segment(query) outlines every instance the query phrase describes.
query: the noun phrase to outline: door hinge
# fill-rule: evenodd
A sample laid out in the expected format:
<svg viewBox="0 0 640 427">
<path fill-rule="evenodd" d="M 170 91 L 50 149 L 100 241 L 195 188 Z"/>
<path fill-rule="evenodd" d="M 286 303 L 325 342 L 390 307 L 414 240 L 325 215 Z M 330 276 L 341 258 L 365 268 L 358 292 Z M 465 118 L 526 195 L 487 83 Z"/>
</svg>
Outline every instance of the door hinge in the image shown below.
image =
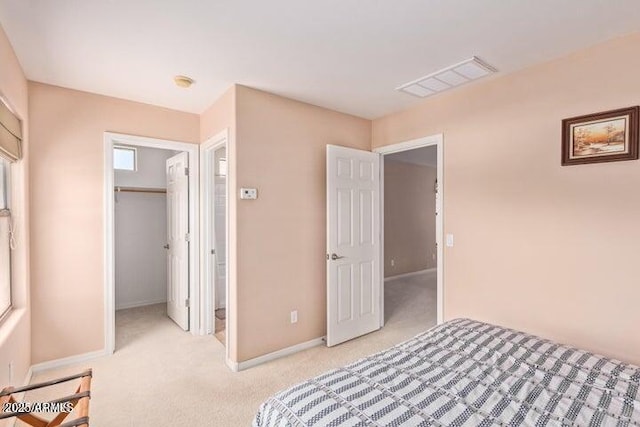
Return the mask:
<svg viewBox="0 0 640 427">
<path fill-rule="evenodd" d="M 185 240 L 186 242 L 190 242 L 190 233 L 186 233 L 185 236 Z"/>
<path fill-rule="evenodd" d="M 187 175 L 188 177 L 189 173 L 189 167 L 185 167 L 184 170 L 185 175 Z"/>
<path fill-rule="evenodd" d="M 190 301 L 189 299 L 185 299 L 185 307 L 189 308 L 190 306 Z"/>
<path fill-rule="evenodd" d="M 211 249 L 211 254 L 214 255 L 215 253 L 215 249 Z"/>
</svg>

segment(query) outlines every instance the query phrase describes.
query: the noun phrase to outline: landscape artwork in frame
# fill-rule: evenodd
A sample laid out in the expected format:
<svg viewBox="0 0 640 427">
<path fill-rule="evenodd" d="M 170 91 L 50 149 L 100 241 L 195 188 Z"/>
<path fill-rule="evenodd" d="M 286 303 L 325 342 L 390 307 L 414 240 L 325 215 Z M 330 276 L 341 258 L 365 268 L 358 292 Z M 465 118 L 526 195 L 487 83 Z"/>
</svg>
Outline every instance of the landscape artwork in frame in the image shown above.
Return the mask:
<svg viewBox="0 0 640 427">
<path fill-rule="evenodd" d="M 562 137 L 562 165 L 569 165 L 617 161 L 638 159 L 639 149 L 638 131 L 639 106 L 570 118 L 562 121 L 563 132 Z"/>
</svg>

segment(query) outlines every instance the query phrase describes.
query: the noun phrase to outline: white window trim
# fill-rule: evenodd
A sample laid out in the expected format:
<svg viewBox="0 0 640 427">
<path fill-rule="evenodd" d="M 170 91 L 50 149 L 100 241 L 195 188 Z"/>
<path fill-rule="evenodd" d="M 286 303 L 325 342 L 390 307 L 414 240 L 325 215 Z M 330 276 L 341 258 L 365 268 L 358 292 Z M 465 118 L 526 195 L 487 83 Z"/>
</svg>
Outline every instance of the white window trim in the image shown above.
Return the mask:
<svg viewBox="0 0 640 427">
<path fill-rule="evenodd" d="M 133 169 L 128 169 L 116 168 L 114 163 L 114 169 L 119 171 L 126 172 L 137 172 L 138 168 L 138 155 L 137 148 L 135 147 L 124 145 L 114 145 L 113 148 L 114 152 L 119 149 L 120 150 L 132 151 L 133 153 Z"/>
<path fill-rule="evenodd" d="M 0 161 L 5 163 L 4 171 L 2 195 L 5 199 L 6 203 L 6 209 L 0 209 L 0 217 L 4 218 L 8 217 L 9 225 L 9 232 L 7 242 L 9 260 L 8 258 L 9 281 L 9 304 L 6 309 L 0 312 L 0 323 L 7 319 L 13 310 L 13 297 L 14 293 L 12 252 L 11 245 L 12 238 L 11 233 L 11 225 L 12 221 L 11 216 L 11 185 L 12 181 L 11 172 L 12 168 L 10 162 L 0 157 Z"/>
</svg>

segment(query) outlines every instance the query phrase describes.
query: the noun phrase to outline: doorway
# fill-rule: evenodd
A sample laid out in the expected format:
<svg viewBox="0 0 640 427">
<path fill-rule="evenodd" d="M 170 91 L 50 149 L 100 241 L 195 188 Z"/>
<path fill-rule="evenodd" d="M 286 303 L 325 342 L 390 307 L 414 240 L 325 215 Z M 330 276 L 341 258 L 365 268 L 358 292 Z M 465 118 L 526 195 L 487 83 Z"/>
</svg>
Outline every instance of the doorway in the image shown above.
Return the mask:
<svg viewBox="0 0 640 427">
<path fill-rule="evenodd" d="M 228 308 L 228 238 L 229 186 L 228 131 L 224 130 L 203 143 L 200 150 L 201 181 L 202 233 L 201 240 L 203 245 L 202 256 L 202 290 L 207 302 L 207 309 L 204 314 L 204 319 L 206 326 L 206 333 L 214 335 L 216 339 L 226 346 L 228 351 L 227 339 L 229 335 Z"/>
<path fill-rule="evenodd" d="M 443 135 L 433 136 L 377 148 L 372 152 L 339 146 L 327 145 L 327 230 L 326 262 L 327 270 L 327 345 L 332 346 L 379 329 L 385 325 L 385 277 L 384 212 L 385 201 L 384 174 L 384 156 L 424 147 L 435 146 L 437 189 L 435 228 L 435 274 L 436 292 L 435 317 L 438 324 L 443 322 L 443 221 Z M 433 321 L 417 325 L 423 330 L 433 325 Z M 434 181 L 432 189 L 436 189 Z"/>
<path fill-rule="evenodd" d="M 382 208 L 382 280 L 382 324 L 391 319 L 402 322 L 412 320 L 403 318 L 414 308 L 420 323 L 430 327 L 443 322 L 443 294 L 444 290 L 443 257 L 443 179 L 444 173 L 443 136 L 440 134 L 382 147 L 374 150 L 382 155 L 381 172 L 383 179 L 381 196 Z"/>
<path fill-rule="evenodd" d="M 194 144 L 117 134 L 106 132 L 105 137 L 104 176 L 105 190 L 105 348 L 110 355 L 116 349 L 116 310 L 129 326 L 138 318 L 146 325 L 154 319 L 167 319 L 168 324 L 196 334 L 200 334 L 198 279 L 198 246 L 199 242 L 197 200 L 198 149 Z M 133 330 L 145 331 L 145 326 Z"/>
<path fill-rule="evenodd" d="M 183 304 L 184 297 L 179 294 L 188 286 L 178 286 L 181 280 L 188 284 L 188 270 L 179 264 L 184 262 L 185 242 L 175 237 L 187 226 L 180 204 L 186 202 L 187 192 L 175 171 L 186 159 L 186 153 L 163 149 L 125 145 L 118 145 L 113 147 L 114 159 L 114 207 L 116 347 L 121 348 L 131 339 L 135 339 L 149 329 L 149 325 L 168 316 L 183 329 L 188 329 L 188 313 Z"/>
<path fill-rule="evenodd" d="M 390 154 L 383 156 L 384 214 L 384 258 L 382 262 L 384 270 L 384 290 L 385 324 L 389 326 L 402 324 L 406 327 L 413 325 L 419 328 L 436 325 L 437 269 L 436 218 L 438 214 L 436 204 L 438 193 L 437 170 L 437 146 L 427 146 Z"/>
</svg>

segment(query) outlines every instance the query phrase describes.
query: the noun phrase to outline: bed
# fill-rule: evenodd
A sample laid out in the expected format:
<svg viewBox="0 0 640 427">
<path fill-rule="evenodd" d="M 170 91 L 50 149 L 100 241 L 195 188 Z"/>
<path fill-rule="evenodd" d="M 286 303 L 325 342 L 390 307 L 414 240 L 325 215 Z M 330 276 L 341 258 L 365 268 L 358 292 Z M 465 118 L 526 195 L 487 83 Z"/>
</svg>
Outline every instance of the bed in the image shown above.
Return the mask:
<svg viewBox="0 0 640 427">
<path fill-rule="evenodd" d="M 336 369 L 280 392 L 262 403 L 253 422 L 253 427 L 316 426 L 563 426 L 640 426 L 640 368 L 513 330 L 468 319 L 456 319 L 437 326 L 403 343 L 342 368 Z"/>
</svg>

